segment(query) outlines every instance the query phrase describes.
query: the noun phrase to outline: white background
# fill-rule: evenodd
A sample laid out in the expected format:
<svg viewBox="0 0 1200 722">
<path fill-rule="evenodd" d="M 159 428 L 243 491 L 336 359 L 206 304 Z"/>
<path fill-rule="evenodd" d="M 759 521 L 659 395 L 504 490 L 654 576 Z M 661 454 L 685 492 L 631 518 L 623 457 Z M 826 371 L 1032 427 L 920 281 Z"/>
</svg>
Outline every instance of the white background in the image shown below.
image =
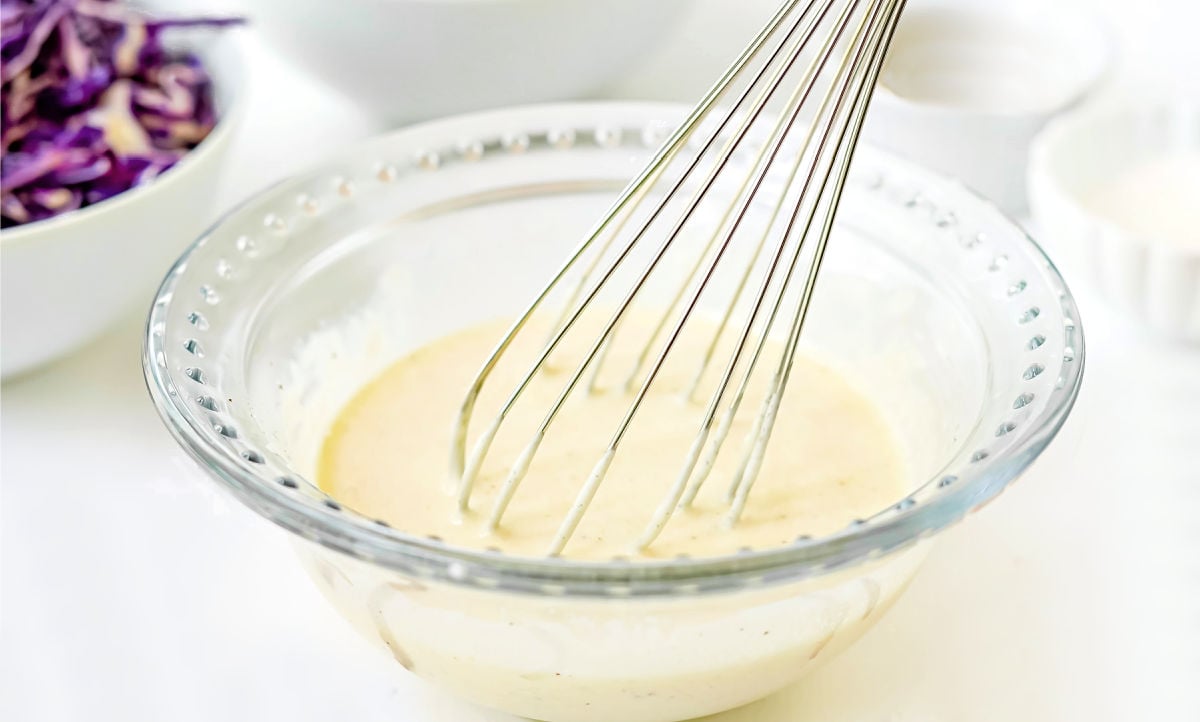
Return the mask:
<svg viewBox="0 0 1200 722">
<path fill-rule="evenodd" d="M 148 403 L 138 364 L 141 319 L 132 317 L 110 335 L 71 358 L 3 387 L 0 448 L 0 720 L 173 720 L 330 720 L 465 722 L 506 719 L 458 702 L 424 685 L 354 635 L 319 596 L 292 559 L 286 534 L 226 498 L 177 451 Z M 1200 350 L 1152 339 L 1121 321 L 1081 282 L 1074 282 L 1087 334 L 1087 373 L 1078 406 L 1058 440 L 1022 481 L 983 512 L 943 536 L 910 590 L 864 641 L 792 689 L 721 721 L 923 722 L 1196 720 L 1200 712 Z M 221 201 L 225 205 L 378 126 L 342 99 L 293 72 L 260 48 L 252 47 L 246 121 Z M 607 96 L 692 100 L 774 6 L 774 0 L 697 0 L 693 15 L 642 70 L 608 89 Z M 1125 58 L 1112 93 L 1200 92 L 1200 53 L 1195 46 L 1200 3 L 1099 0 L 1091 4 L 1111 17 Z"/>
</svg>

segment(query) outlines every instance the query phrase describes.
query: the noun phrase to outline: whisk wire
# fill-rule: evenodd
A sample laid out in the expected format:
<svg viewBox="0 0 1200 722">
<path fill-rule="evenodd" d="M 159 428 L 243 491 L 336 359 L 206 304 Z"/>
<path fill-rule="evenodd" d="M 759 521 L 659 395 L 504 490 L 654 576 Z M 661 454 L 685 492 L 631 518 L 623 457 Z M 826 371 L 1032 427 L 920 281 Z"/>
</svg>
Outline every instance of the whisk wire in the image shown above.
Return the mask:
<svg viewBox="0 0 1200 722">
<path fill-rule="evenodd" d="M 649 526 L 634 546 L 639 551 L 648 546 L 661 531 L 679 503 L 694 469 L 730 380 L 740 359 L 787 244 L 785 235 L 785 242 L 779 243 L 761 282 L 759 292 L 722 377 L 704 415 L 700 430 L 670 491 L 655 513 Z M 721 250 L 728 246 L 737 225 L 741 221 L 775 161 L 804 104 L 815 85 L 818 76 L 830 56 L 829 51 L 839 39 L 846 26 L 845 20 L 860 2 L 856 0 L 847 5 L 837 23 L 837 31 L 829 36 L 818 53 L 818 62 L 809 67 L 802 81 L 788 101 L 785 112 L 772 130 L 770 138 L 762 149 L 771 148 L 766 158 L 752 172 L 754 178 L 751 191 L 740 198 L 734 226 L 729 229 L 723 238 Z M 719 255 L 711 263 L 703 281 L 693 296 L 671 339 L 673 343 L 693 310 L 719 259 Z M 643 388 L 643 394 L 664 362 L 671 347 L 670 342 L 660 354 L 657 362 Z M 802 148 L 797 154 L 794 168 L 798 168 L 814 133 L 811 128 Z M 786 183 L 776 208 L 780 208 L 786 196 Z M 718 341 L 723 328 L 718 328 L 713 342 Z M 798 256 L 801 245 L 797 242 L 796 251 Z M 730 308 L 738 303 L 736 295 Z M 770 233 L 770 223 L 763 237 Z M 780 294 L 784 291 L 786 285 L 781 285 Z"/>
<path fill-rule="evenodd" d="M 518 319 L 513 323 L 485 361 L 465 396 L 455 424 L 452 440 L 450 466 L 452 479 L 458 480 L 458 504 L 461 512 L 466 510 L 473 484 L 485 454 L 511 404 L 507 404 L 495 421 L 481 436 L 470 458 L 466 456 L 466 437 L 471 416 L 483 386 L 505 352 L 536 311 L 597 239 L 603 234 L 632 200 L 644 193 L 650 181 L 657 176 L 696 129 L 698 123 L 721 99 L 765 43 L 803 0 L 790 0 L 781 6 L 759 33 L 709 90 L 680 126 L 664 142 L 651 161 L 626 187 L 585 238 L 575 248 Z M 816 1 L 810 0 L 805 15 Z"/>
<path fill-rule="evenodd" d="M 771 404 L 755 444 L 755 449 L 745 470 L 739 472 L 742 477 L 727 519 L 730 524 L 736 521 L 742 514 L 772 433 L 779 406 L 789 380 L 800 335 L 811 301 L 817 278 L 832 229 L 836 210 L 843 192 L 853 156 L 870 101 L 870 93 L 882 68 L 884 53 L 893 35 L 906 0 L 891 0 L 882 19 L 878 40 L 869 56 L 860 58 L 859 62 L 866 65 L 866 73 L 859 86 L 849 124 L 842 128 L 837 147 L 845 149 L 831 193 L 829 204 L 830 212 L 825 215 L 818 235 L 814 258 L 801 293 L 798 310 L 794 318 L 774 386 L 769 395 Z M 830 179 L 826 176 L 819 198 Z M 810 214 L 809 225 L 814 220 Z M 848 136 L 850 141 L 843 145 Z"/>
<path fill-rule="evenodd" d="M 699 122 L 730 88 L 734 79 L 774 33 L 791 11 L 800 4 L 800 0 L 790 0 L 776 14 L 763 30 L 664 145 L 649 166 L 628 186 L 619 199 L 587 238 L 577 248 L 509 331 L 489 357 L 468 392 L 456 424 L 451 457 L 451 473 L 460 479 L 458 504 L 461 511 L 466 511 L 475 479 L 500 426 L 528 385 L 606 282 L 625 259 L 710 148 L 733 116 L 728 114 L 641 228 L 611 262 L 599 281 L 555 333 L 531 368 L 505 403 L 493 423 L 481 435 L 464 465 L 464 455 L 468 422 L 483 384 L 515 337 L 570 269 L 630 202 L 634 200 L 696 130 Z M 508 487 L 518 484 L 524 471 L 519 464 L 514 469 L 523 473 L 510 476 L 501 492 L 488 526 L 493 529 L 506 508 L 512 492 Z M 745 100 L 769 66 L 769 61 L 759 71 L 735 103 L 735 107 Z M 578 381 L 577 374 L 547 417 L 550 421 Z M 532 452 L 521 455 L 531 457 L 544 437 L 546 422 L 531 443 Z M 824 0 L 824 6 L 810 25 L 813 30 L 835 0 Z M 614 324 L 611 320 L 600 337 L 599 346 L 611 335 Z M 659 260 L 675 234 L 671 234 L 656 255 Z M 596 357 L 596 349 L 587 354 L 583 368 Z M 816 3 L 810 1 L 800 17 L 805 18 Z M 775 60 L 783 46 L 782 42 L 770 58 Z M 798 23 L 788 31 L 783 42 L 795 32 Z M 677 225 L 682 226 L 690 215 L 690 210 Z M 657 265 L 656 259 L 647 273 Z"/>
<path fill-rule="evenodd" d="M 718 427 L 718 432 L 695 480 L 684 496 L 682 503 L 686 506 L 692 502 L 712 467 L 727 437 L 750 383 L 751 378 L 770 337 L 770 333 L 762 333 L 735 394 Z M 789 287 L 799 261 L 805 238 L 819 209 L 819 200 L 824 194 L 833 163 L 832 158 L 830 169 L 826 171 L 820 188 L 812 205 L 780 288 L 776 294 L 765 325 L 767 329 L 773 328 L 783 304 L 785 290 Z M 850 44 L 859 50 L 846 56 L 839 71 L 839 77 L 848 72 L 853 76 L 862 58 L 862 49 L 859 44 L 871 18 L 867 17 L 859 26 Z M 808 196 L 819 160 L 823 157 L 829 136 L 824 135 L 819 145 L 798 196 L 804 198 Z M 733 502 L 752 458 L 752 450 L 744 456 L 726 495 L 727 501 Z M 758 438 L 767 419 L 771 417 L 772 394 L 766 397 L 766 410 L 756 417 L 748 438 Z M 785 239 L 791 237 L 804 204 L 796 203 L 783 234 Z M 817 118 L 824 117 L 839 88 L 836 82 L 826 94 L 817 113 Z M 845 98 L 845 94 L 838 96 L 838 102 L 831 115 L 834 119 L 840 114 Z M 781 195 L 773 210 L 772 222 L 783 207 L 786 195 Z M 800 166 L 799 162 L 793 166 L 785 188 L 793 183 Z M 806 153 L 814 135 L 811 131 L 806 137 L 800 155 Z M 802 305 L 796 312 L 797 319 L 802 322 L 808 306 Z M 856 93 L 860 96 L 871 88 L 871 83 L 860 84 Z M 835 150 L 841 147 L 843 135 L 835 146 Z M 853 59 L 855 67 L 848 67 Z M 761 294 L 767 289 L 764 284 Z"/>
<path fill-rule="evenodd" d="M 519 456 L 501 487 L 487 524 L 489 532 L 498 526 L 517 487 L 523 479 L 549 428 L 589 367 L 597 358 L 637 296 L 667 253 L 733 156 L 732 150 L 744 139 L 767 106 L 765 102 L 756 104 L 740 124 L 686 205 L 682 214 L 659 244 L 646 266 L 620 302 L 596 342 L 591 346 L 547 413 L 528 445 Z M 732 110 L 709 137 L 664 198 L 612 261 L 563 326 L 546 346 L 502 411 L 501 418 L 527 387 L 544 363 L 639 242 L 711 148 L 735 114 Z M 833 0 L 826 0 L 816 15 L 811 19 L 787 58 L 782 70 L 768 83 L 771 94 L 780 87 L 788 69 L 799 59 L 801 52 L 833 4 Z M 579 493 L 578 502 L 572 506 L 562 528 L 573 531 L 604 476 L 592 474 Z M 645 396 L 648 384 L 636 395 L 632 406 L 614 437 L 614 445 L 619 442 Z M 751 82 L 738 100 L 738 104 L 744 101 L 755 86 Z M 732 228 L 715 259 L 720 259 L 732 235 Z M 668 352 L 678 335 L 677 330 L 667 347 Z M 756 78 L 756 82 L 769 65 L 764 65 Z M 556 554 L 560 549 L 552 548 L 551 553 Z"/>
<path fill-rule="evenodd" d="M 790 155 L 790 166 L 743 271 L 735 277 L 734 290 L 700 356 L 697 371 L 682 393 L 689 404 L 707 373 L 737 308 L 748 305 L 736 329 L 733 345 L 679 471 L 633 548 L 638 553 L 653 543 L 678 510 L 690 506 L 714 468 L 768 348 L 778 348 L 779 357 L 752 420 L 726 496 L 725 524 L 732 525 L 741 517 L 763 461 L 776 422 L 854 152 L 884 56 L 906 0 L 846 0 L 786 100 L 709 235 L 690 262 L 619 385 L 632 398 L 558 528 L 548 553 L 561 554 L 600 489 L 629 430 L 702 299 L 713 290 L 713 280 L 777 165 L 813 93 L 852 25 L 854 29 L 809 125 Z M 507 415 L 570 331 L 647 238 L 649 231 L 690 181 L 696 185 L 672 221 L 565 382 L 501 484 L 487 519 L 486 530 L 496 530 L 557 416 L 590 369 L 586 393 L 598 393 L 599 374 L 631 307 L 761 120 L 765 112 L 839 0 L 810 0 L 798 14 L 800 0 L 786 2 L 587 236 L 510 329 L 485 362 L 464 399 L 455 431 L 450 470 L 459 477 L 458 505 L 465 513 L 481 466 Z M 567 295 L 567 301 L 530 367 L 466 456 L 467 427 L 482 387 L 500 359 L 535 312 L 590 252 L 591 256 Z M 680 154 L 743 74 L 751 78 L 689 158 Z M 624 242 L 617 241 L 678 156 L 683 168 Z M 782 346 L 772 345 L 773 329 L 783 321 L 788 333 Z M 806 254 L 810 259 L 797 294 L 791 288 Z M 753 294 L 742 304 L 750 281 L 761 265 Z M 750 64 L 770 46 L 767 59 L 753 72 Z M 705 159 L 712 162 L 696 182 L 691 179 Z M 791 208 L 780 233 L 776 231 L 784 207 Z M 864 2 L 866 15 L 853 19 Z"/>
<path fill-rule="evenodd" d="M 488 524 L 489 531 L 498 525 L 517 487 L 528 471 L 530 462 L 554 420 L 623 317 L 732 158 L 732 151 L 745 137 L 766 108 L 766 103 L 760 103 L 744 118 L 736 131 L 687 203 L 682 214 L 659 244 L 646 266 L 622 299 L 597 340 L 591 347 L 551 407 L 528 446 L 518 457 L 502 487 Z M 702 281 L 656 362 L 648 379 L 642 384 L 596 468 L 581 489 L 552 544 L 550 554 L 557 554 L 573 532 L 604 477 L 616 449 L 641 405 L 652 382 L 692 311 L 699 296 L 725 252 L 737 226 L 736 221 L 719 245 Z M 653 224 L 668 202 L 720 136 L 720 131 L 735 116 L 732 110 L 693 159 L 669 193 L 612 262 L 564 326 L 547 347 L 519 387 L 515 398 L 529 383 L 539 368 Z M 771 92 L 778 88 L 786 74 L 799 57 L 806 41 L 833 2 L 827 2 L 823 10 L 810 24 L 809 28 L 788 58 L 781 73 L 777 73 L 770 86 Z M 741 220 L 753 197 L 753 190 L 736 216 Z M 756 192 L 770 166 L 764 165 L 754 185 Z M 779 134 L 773 145 L 772 159 L 782 143 L 783 134 Z M 742 98 L 753 89 L 751 84 Z"/>
<path fill-rule="evenodd" d="M 731 200 L 722 216 L 714 226 L 714 231 L 680 284 L 654 329 L 650 333 L 622 386 L 626 392 L 630 391 L 656 340 L 666 326 L 667 322 L 693 282 L 705 259 L 710 257 L 719 237 L 726 244 L 737 229 L 754 194 L 758 191 L 767 169 L 762 160 L 770 151 L 772 160 L 778 153 L 779 145 L 768 142 L 761 145 L 755 157 L 748 165 L 749 170 L 738 189 L 731 194 Z M 757 110 L 743 121 L 743 125 L 725 144 L 718 156 L 720 161 L 710 173 L 713 178 L 722 170 L 771 96 L 778 88 L 784 76 L 792 67 L 819 24 L 834 3 L 827 0 L 817 15 L 810 20 L 805 30 L 790 48 L 787 62 L 778 68 L 752 104 Z M 784 121 L 799 113 L 802 104 L 811 91 L 823 63 L 811 64 L 787 103 L 788 112 L 777 122 L 770 135 L 772 140 L 784 130 Z M 854 0 L 843 11 L 837 22 L 840 28 L 845 19 L 860 0 Z M 827 38 L 819 56 L 828 52 L 839 34 L 835 34 Z M 704 193 L 703 187 L 696 195 L 694 202 L 698 204 Z M 755 172 L 760 166 L 765 167 L 761 176 Z M 754 267 L 752 260 L 747 266 L 747 273 Z M 737 111 L 736 104 L 730 111 L 730 117 Z M 747 189 L 752 182 L 754 186 L 747 195 Z"/>
</svg>

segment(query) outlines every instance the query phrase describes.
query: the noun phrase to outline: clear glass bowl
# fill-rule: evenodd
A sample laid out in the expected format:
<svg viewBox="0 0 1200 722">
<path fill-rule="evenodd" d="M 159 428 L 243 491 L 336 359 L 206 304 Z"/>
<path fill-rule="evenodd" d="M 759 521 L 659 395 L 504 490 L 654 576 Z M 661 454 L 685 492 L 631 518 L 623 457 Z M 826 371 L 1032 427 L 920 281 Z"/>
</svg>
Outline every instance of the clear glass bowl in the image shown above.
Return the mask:
<svg viewBox="0 0 1200 722">
<path fill-rule="evenodd" d="M 910 495 L 834 534 L 729 557 L 630 563 L 525 558 L 459 548 L 402 533 L 337 503 L 310 482 L 320 441 L 341 405 L 364 383 L 409 349 L 470 323 L 517 310 L 685 112 L 680 107 L 640 104 L 578 104 L 497 111 L 423 125 L 378 138 L 254 198 L 225 217 L 182 257 L 164 281 L 149 317 L 144 368 L 154 402 L 177 440 L 211 475 L 253 509 L 295 534 L 300 555 L 323 592 L 364 635 L 385 645 L 410 670 L 482 704 L 542 720 L 680 720 L 744 704 L 783 687 L 857 637 L 890 605 L 918 567 L 927 539 L 992 499 L 1026 468 L 1058 431 L 1077 396 L 1083 365 L 1083 337 L 1073 299 L 1052 263 L 1016 225 L 959 185 L 867 148 L 860 149 L 803 340 L 809 351 L 829 358 L 872 395 L 897 432 L 916 485 Z"/>
</svg>

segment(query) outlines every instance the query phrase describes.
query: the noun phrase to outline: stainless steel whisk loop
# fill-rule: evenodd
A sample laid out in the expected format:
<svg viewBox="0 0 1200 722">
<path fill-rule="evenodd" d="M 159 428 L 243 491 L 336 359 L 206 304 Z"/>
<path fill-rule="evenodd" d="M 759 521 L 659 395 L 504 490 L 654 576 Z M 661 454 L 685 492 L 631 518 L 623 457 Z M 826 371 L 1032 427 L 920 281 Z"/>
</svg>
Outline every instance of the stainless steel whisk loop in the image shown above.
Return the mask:
<svg viewBox="0 0 1200 722">
<path fill-rule="evenodd" d="M 665 362 L 718 272 L 727 269 L 735 280 L 686 396 L 693 400 L 727 333 L 734 343 L 704 410 L 695 439 L 640 538 L 631 541 L 634 553 L 649 547 L 678 509 L 692 503 L 726 442 L 756 372 L 767 378 L 766 394 L 753 413 L 753 421 L 726 493 L 729 525 L 740 517 L 759 473 L 788 379 L 855 148 L 885 54 L 906 0 L 787 0 L 562 265 L 485 361 L 465 398 L 454 431 L 451 465 L 460 509 L 466 510 L 491 444 L 518 399 L 601 291 L 619 291 L 620 299 L 602 330 L 566 375 L 564 387 L 530 441 L 510 467 L 488 517 L 488 529 L 497 528 L 548 431 L 572 392 L 593 393 L 597 374 L 635 300 L 686 229 L 703 222 L 695 210 L 733 176 L 735 183 L 718 222 L 708 226 L 700 252 L 694 255 L 623 385 L 631 402 L 558 529 L 547 553 L 561 554 L 600 487 L 631 424 Z M 527 373 L 467 451 L 468 426 L 484 384 L 512 342 L 555 291 L 568 292 L 556 325 Z M 645 266 L 626 286 L 612 287 L 620 269 L 629 269 L 636 248 L 650 252 Z M 771 208 L 766 224 L 746 222 L 752 206 Z M 733 262 L 729 249 L 737 243 L 747 258 Z M 666 209 L 683 207 L 673 220 Z M 751 154 L 749 163 L 732 162 Z"/>
</svg>

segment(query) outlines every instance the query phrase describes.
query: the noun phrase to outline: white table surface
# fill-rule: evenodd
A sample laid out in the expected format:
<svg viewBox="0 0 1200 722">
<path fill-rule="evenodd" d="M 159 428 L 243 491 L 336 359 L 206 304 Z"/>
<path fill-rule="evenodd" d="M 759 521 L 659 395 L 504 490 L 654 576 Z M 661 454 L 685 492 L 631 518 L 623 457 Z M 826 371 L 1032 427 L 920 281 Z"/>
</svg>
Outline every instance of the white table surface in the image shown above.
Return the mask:
<svg viewBox="0 0 1200 722">
<path fill-rule="evenodd" d="M 139 365 L 141 319 L 135 317 L 70 359 L 4 385 L 0 421 L 0 721 L 321 720 L 467 722 L 509 719 L 462 703 L 424 685 L 356 636 L 326 604 L 292 559 L 286 534 L 220 493 L 173 444 L 147 400 Z M 886 618 L 857 645 L 789 691 L 721 717 L 721 721 L 923 722 L 1197 720 L 1200 701 L 1200 351 L 1156 341 L 1120 321 L 1077 282 L 1087 340 L 1087 372 L 1077 408 L 1058 439 L 1020 483 L 980 514 L 943 535 L 910 589 Z M 248 121 L 239 139 L 240 168 L 229 176 L 222 202 L 228 203 L 378 126 L 257 47 L 252 54 Z M 616 85 L 606 96 L 692 98 L 728 48 L 703 42 L 719 27 L 732 38 L 745 37 L 771 2 L 736 3 L 706 0 L 688 26 L 643 73 Z"/>
</svg>

